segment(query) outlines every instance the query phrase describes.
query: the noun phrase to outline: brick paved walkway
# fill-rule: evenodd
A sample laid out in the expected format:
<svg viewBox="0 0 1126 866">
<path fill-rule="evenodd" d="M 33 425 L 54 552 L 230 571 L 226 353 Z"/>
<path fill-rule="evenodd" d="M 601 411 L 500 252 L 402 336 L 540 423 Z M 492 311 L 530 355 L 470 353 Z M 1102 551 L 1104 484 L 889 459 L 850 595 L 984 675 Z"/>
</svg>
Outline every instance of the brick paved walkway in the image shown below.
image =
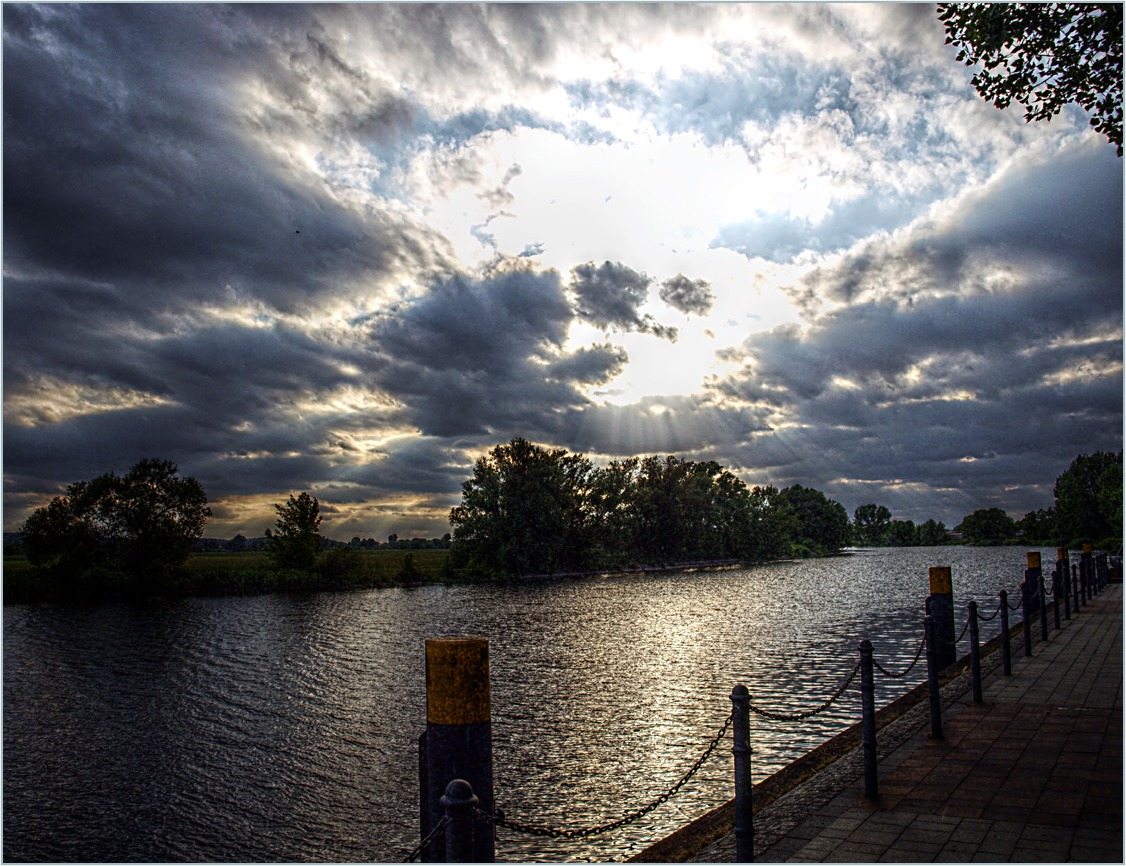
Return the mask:
<svg viewBox="0 0 1126 866">
<path fill-rule="evenodd" d="M 880 779 L 880 799 L 875 803 L 859 799 L 821 829 L 816 822 L 803 834 L 810 840 L 789 859 L 793 862 L 959 862 L 982 861 L 1059 862 L 1123 862 L 1123 669 L 1122 586 L 1108 587 L 1058 632 L 1052 629 L 1047 644 L 1034 641 L 1031 659 L 1019 652 L 1013 660 L 1013 676 L 992 675 L 984 681 L 983 705 L 969 703 L 943 725 L 944 740 L 934 742 L 922 734 L 906 746 L 911 751 Z"/>
</svg>

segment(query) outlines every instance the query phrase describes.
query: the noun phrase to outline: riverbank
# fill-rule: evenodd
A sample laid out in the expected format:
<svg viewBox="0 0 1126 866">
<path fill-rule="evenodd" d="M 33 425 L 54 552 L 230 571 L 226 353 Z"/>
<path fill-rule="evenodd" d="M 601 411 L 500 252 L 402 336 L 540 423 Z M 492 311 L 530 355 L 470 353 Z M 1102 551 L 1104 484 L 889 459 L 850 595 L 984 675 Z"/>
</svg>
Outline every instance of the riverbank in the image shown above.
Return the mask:
<svg viewBox="0 0 1126 866">
<path fill-rule="evenodd" d="M 663 565 L 644 565 L 612 570 L 525 575 L 514 577 L 489 575 L 478 570 L 452 567 L 447 550 L 416 550 L 361 551 L 338 549 L 325 553 L 313 571 L 275 568 L 264 553 L 212 553 L 192 554 L 184 566 L 144 590 L 143 597 L 215 597 L 294 592 L 347 591 L 386 588 L 413 588 L 435 585 L 469 585 L 485 583 L 516 583 L 731 570 L 791 560 L 781 559 L 764 562 L 729 560 L 681 562 Z M 51 602 L 100 602 L 138 596 L 115 584 L 113 575 L 100 575 L 104 583 L 87 582 L 64 590 L 48 581 L 45 574 L 28 563 L 25 556 L 4 557 L 3 591 L 5 604 Z M 851 555 L 848 550 L 824 555 L 828 557 Z"/>
</svg>

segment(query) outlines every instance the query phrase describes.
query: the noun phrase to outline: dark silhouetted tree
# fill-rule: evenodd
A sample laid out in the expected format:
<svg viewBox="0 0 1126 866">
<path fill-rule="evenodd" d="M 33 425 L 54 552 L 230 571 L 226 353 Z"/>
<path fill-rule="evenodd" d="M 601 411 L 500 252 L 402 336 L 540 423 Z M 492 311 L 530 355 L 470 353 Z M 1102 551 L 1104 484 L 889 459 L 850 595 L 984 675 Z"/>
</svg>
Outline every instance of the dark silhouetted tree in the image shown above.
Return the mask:
<svg viewBox="0 0 1126 866">
<path fill-rule="evenodd" d="M 852 539 L 852 532 L 847 510 L 839 503 L 826 497 L 820 490 L 794 485 L 782 490 L 780 494 L 790 506 L 795 522 L 794 536 L 796 541 L 823 553 L 838 551 L 849 545 Z"/>
<path fill-rule="evenodd" d="M 856 543 L 868 546 L 880 546 L 887 543 L 887 532 L 892 516 L 890 511 L 884 506 L 871 503 L 858 507 L 854 512 L 854 526 Z"/>
<path fill-rule="evenodd" d="M 318 531 L 322 519 L 319 513 L 319 501 L 303 491 L 295 498 L 291 493 L 287 504 L 274 506 L 278 514 L 276 532 L 268 528 L 265 533 L 270 542 L 266 552 L 278 567 L 308 570 L 314 567 L 322 545 L 322 538 Z"/>
<path fill-rule="evenodd" d="M 937 12 L 947 31 L 946 43 L 959 49 L 957 60 L 971 66 L 980 63 L 984 67 L 971 78 L 978 94 L 1002 110 L 1015 100 L 1026 108 L 1025 121 L 1050 120 L 1067 103 L 1076 103 L 1092 114 L 1090 124 L 1116 146 L 1119 157 L 1123 156 L 1122 109 L 1123 7 L 1121 3 L 939 3 Z"/>
<path fill-rule="evenodd" d="M 195 478 L 177 476 L 177 465 L 168 460 L 145 459 L 138 462 L 122 477 L 111 473 L 70 485 L 65 496 L 55 498 L 48 506 L 36 510 L 19 529 L 30 563 L 45 568 L 64 580 L 76 580 L 91 569 L 107 569 L 123 573 L 130 588 L 143 589 L 147 583 L 160 578 L 185 561 L 211 513 L 203 488 Z"/>
<path fill-rule="evenodd" d="M 1027 541 L 1055 546 L 1058 540 L 1058 530 L 1055 511 L 1054 507 L 1026 513 L 1022 519 L 1016 522 L 1016 529 L 1023 534 L 1023 538 Z"/>
<path fill-rule="evenodd" d="M 1122 530 L 1121 521 L 1111 525 L 1100 505 L 1100 480 L 1109 469 L 1114 471 L 1105 478 L 1113 490 L 1113 472 L 1117 472 L 1117 494 L 1120 504 L 1121 492 L 1122 453 L 1097 452 L 1091 455 L 1078 455 L 1067 470 L 1058 477 L 1054 486 L 1055 509 L 1059 527 L 1064 543 L 1084 539 L 1094 542 L 1109 537 L 1120 537 Z"/>
<path fill-rule="evenodd" d="M 943 544 L 947 542 L 946 528 L 943 522 L 937 522 L 932 519 L 928 519 L 924 524 L 920 524 L 917 528 L 918 536 L 918 544 L 922 546 L 934 546 Z"/>
<path fill-rule="evenodd" d="M 961 531 L 965 540 L 972 541 L 979 544 L 997 544 L 1016 536 L 1016 526 L 1014 521 L 1000 508 L 977 509 L 970 515 L 964 517 L 962 521 L 955 529 Z"/>
<path fill-rule="evenodd" d="M 888 526 L 887 536 L 889 545 L 897 547 L 909 547 L 918 545 L 918 534 L 916 525 L 910 520 L 892 520 Z"/>
</svg>

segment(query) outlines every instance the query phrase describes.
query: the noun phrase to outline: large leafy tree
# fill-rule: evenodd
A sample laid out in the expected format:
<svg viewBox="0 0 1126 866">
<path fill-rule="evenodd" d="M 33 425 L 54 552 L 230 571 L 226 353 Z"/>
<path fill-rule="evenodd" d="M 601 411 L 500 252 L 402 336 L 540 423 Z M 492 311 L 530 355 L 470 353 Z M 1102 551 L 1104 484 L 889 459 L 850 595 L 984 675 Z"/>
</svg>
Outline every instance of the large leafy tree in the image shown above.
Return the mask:
<svg viewBox="0 0 1126 866">
<path fill-rule="evenodd" d="M 211 512 L 203 488 L 195 478 L 179 477 L 176 464 L 166 460 L 147 459 L 140 461 L 121 477 L 111 473 L 70 485 L 65 496 L 55 498 L 49 505 L 35 511 L 20 528 L 21 540 L 31 563 L 49 570 L 63 581 L 76 581 L 95 568 L 108 569 L 122 573 L 138 588 L 146 578 L 158 578 L 184 562 Z"/>
<path fill-rule="evenodd" d="M 1096 542 L 1109 537 L 1120 537 L 1122 532 L 1121 513 L 1114 509 L 1114 498 L 1121 509 L 1121 489 L 1122 453 L 1097 452 L 1093 455 L 1078 455 L 1066 471 L 1058 477 L 1054 486 L 1055 508 L 1059 529 L 1065 543 L 1079 539 L 1086 539 Z M 1105 507 L 1100 507 L 1100 492 L 1108 489 L 1112 492 L 1102 494 Z M 1119 521 L 1112 523 L 1107 514 Z"/>
<path fill-rule="evenodd" d="M 880 546 L 886 544 L 892 516 L 890 511 L 885 506 L 869 503 L 856 508 L 854 512 L 854 527 L 856 539 L 859 544 L 870 546 Z"/>
<path fill-rule="evenodd" d="M 1029 542 L 1048 544 L 1050 546 L 1055 546 L 1058 539 L 1058 533 L 1055 509 L 1051 508 L 1027 512 L 1022 519 L 1016 522 L 1016 529 L 1023 533 L 1024 539 Z"/>
<path fill-rule="evenodd" d="M 918 545 L 923 546 L 932 546 L 944 544 L 947 540 L 945 523 L 939 521 L 937 522 L 933 519 L 929 519 L 924 523 L 917 526 Z"/>
<path fill-rule="evenodd" d="M 287 503 L 274 506 L 277 513 L 276 530 L 266 529 L 265 534 L 270 540 L 266 551 L 277 566 L 308 570 L 314 566 L 322 544 L 322 538 L 318 531 L 322 519 L 319 512 L 319 501 L 306 492 L 302 492 L 295 498 L 291 493 Z"/>
<path fill-rule="evenodd" d="M 947 31 L 946 43 L 959 49 L 957 60 L 971 66 L 981 63 L 982 69 L 971 78 L 976 91 L 1002 110 L 1015 100 L 1026 108 L 1025 121 L 1051 119 L 1065 104 L 1076 103 L 1092 114 L 1090 124 L 1116 146 L 1119 157 L 1123 155 L 1122 112 L 1123 7 L 1121 3 L 939 3 L 937 12 Z"/>
<path fill-rule="evenodd" d="M 820 490 L 794 485 L 781 491 L 781 495 L 789 505 L 795 521 L 795 538 L 807 546 L 823 552 L 835 552 L 851 544 L 852 532 L 847 510 L 839 503 L 826 497 Z"/>
<path fill-rule="evenodd" d="M 499 445 L 475 463 L 473 476 L 462 485 L 464 501 L 449 514 L 458 558 L 508 574 L 551 573 L 579 567 L 586 557 L 589 524 L 586 503 L 592 468 L 591 463 L 580 455 L 568 455 L 564 449 L 548 450 L 516 437 L 510 443 Z"/>
<path fill-rule="evenodd" d="M 977 509 L 970 515 L 964 517 L 962 521 L 955 529 L 961 531 L 965 539 L 981 544 L 996 544 L 1016 536 L 1016 523 L 1000 508 Z"/>
<path fill-rule="evenodd" d="M 888 527 L 888 542 L 891 547 L 906 547 L 917 546 L 919 542 L 918 527 L 910 520 L 892 520 Z"/>
<path fill-rule="evenodd" d="M 458 561 L 509 574 L 552 573 L 621 566 L 631 562 L 661 564 L 687 560 L 770 557 L 788 554 L 790 507 L 774 488 L 748 490 L 744 482 L 714 461 L 698 462 L 672 457 L 627 458 L 597 469 L 584 456 L 543 448 L 518 438 L 495 448 L 475 463 L 473 476 L 462 485 L 462 503 L 451 510 L 450 521 L 454 529 L 453 554 Z"/>
</svg>

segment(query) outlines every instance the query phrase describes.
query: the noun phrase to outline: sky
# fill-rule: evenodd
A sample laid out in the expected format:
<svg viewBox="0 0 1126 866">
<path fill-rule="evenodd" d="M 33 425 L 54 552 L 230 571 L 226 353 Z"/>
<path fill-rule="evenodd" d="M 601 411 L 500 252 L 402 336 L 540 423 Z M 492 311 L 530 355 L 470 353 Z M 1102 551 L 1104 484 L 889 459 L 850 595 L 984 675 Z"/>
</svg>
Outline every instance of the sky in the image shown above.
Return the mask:
<svg viewBox="0 0 1126 866">
<path fill-rule="evenodd" d="M 476 459 L 516 436 L 605 462 L 632 454 L 719 461 L 750 485 L 814 486 L 852 511 L 874 501 L 898 518 L 955 524 L 978 508 L 1000 507 L 1014 517 L 1052 504 L 1052 483 L 1077 455 L 1123 448 L 1123 162 L 1074 105 L 1047 123 L 1026 124 L 1019 106 L 1000 111 L 976 95 L 930 4 L 415 5 L 9 4 L 3 5 L 3 435 L 5 532 L 72 483 L 158 456 L 202 482 L 213 510 L 208 537 L 261 536 L 291 492 L 317 496 L 329 538 L 442 536 Z"/>
</svg>

